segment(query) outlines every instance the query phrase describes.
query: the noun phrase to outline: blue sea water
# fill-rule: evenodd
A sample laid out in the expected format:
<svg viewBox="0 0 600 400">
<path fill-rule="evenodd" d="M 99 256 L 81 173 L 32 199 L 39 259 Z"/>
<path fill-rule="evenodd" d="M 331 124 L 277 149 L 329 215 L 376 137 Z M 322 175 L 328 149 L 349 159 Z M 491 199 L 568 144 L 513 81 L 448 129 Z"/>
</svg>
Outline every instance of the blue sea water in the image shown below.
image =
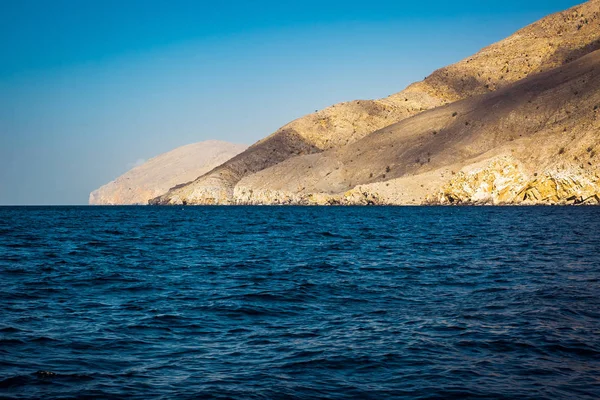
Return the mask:
<svg viewBox="0 0 600 400">
<path fill-rule="evenodd" d="M 0 398 L 260 399 L 283 398 L 377 399 L 390 398 L 425 399 L 479 398 L 558 399 L 600 399 L 600 208 L 433 208 L 171 207 L 0 207 Z"/>
</svg>

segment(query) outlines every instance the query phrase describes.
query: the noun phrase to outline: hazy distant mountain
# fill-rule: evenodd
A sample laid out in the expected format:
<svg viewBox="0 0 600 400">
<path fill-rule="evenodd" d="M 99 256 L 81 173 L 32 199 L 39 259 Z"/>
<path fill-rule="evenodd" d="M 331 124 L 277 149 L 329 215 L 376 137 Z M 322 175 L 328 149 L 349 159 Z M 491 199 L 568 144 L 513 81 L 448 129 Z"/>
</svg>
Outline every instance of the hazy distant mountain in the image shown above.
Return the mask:
<svg viewBox="0 0 600 400">
<path fill-rule="evenodd" d="M 113 181 L 92 192 L 89 197 L 89 205 L 116 205 L 147 204 L 149 199 L 164 193 L 176 185 L 189 182 L 233 157 L 246 149 L 246 145 L 235 144 L 212 140 L 180 147 L 151 159 L 127 172 Z"/>
<path fill-rule="evenodd" d="M 385 99 L 342 103 L 294 121 L 227 162 L 195 180 L 151 201 L 155 204 L 336 204 L 507 203 L 536 202 L 598 202 L 598 164 L 600 88 L 599 64 L 600 34 L 600 0 L 592 0 L 566 11 L 549 16 L 458 63 L 438 70 L 421 82 Z"/>
</svg>

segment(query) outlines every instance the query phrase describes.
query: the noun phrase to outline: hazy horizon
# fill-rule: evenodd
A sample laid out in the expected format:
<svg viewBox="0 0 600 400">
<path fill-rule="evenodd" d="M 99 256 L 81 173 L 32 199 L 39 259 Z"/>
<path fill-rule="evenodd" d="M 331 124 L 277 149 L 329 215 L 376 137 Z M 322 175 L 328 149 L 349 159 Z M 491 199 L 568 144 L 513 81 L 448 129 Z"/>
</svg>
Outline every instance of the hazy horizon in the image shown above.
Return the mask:
<svg viewBox="0 0 600 400">
<path fill-rule="evenodd" d="M 182 145 L 213 139 L 252 144 L 293 119 L 341 101 L 385 97 L 430 74 L 434 70 L 457 61 L 547 15 L 574 6 L 582 1 L 557 0 L 507 1 L 491 5 L 478 1 L 413 3 L 303 2 L 299 6 L 269 2 L 254 3 L 236 2 L 206 5 L 191 1 L 159 2 L 80 2 L 72 1 L 24 1 L 0 5 L 3 20 L 0 43 L 7 59 L 0 66 L 0 205 L 86 204 L 90 192 L 147 159 Z"/>
</svg>

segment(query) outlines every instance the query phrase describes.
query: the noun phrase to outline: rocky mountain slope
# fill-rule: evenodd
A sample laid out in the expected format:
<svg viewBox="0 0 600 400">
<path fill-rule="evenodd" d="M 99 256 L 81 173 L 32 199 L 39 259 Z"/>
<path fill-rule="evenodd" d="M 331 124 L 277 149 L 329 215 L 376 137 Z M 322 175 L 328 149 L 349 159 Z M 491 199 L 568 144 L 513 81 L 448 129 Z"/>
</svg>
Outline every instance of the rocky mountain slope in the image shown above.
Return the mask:
<svg viewBox="0 0 600 400">
<path fill-rule="evenodd" d="M 153 158 L 127 172 L 113 181 L 92 192 L 89 197 L 89 205 L 118 205 L 147 204 L 149 199 L 164 193 L 175 185 L 188 182 L 220 165 L 246 149 L 245 145 L 235 144 L 212 140 L 183 146 Z"/>
<path fill-rule="evenodd" d="M 436 71 L 422 82 L 415 83 L 403 91 L 381 100 L 342 103 L 294 121 L 227 162 L 188 184 L 173 189 L 164 195 L 152 200 L 152 204 L 201 204 L 358 203 L 403 204 L 476 202 L 523 202 L 520 198 L 474 197 L 469 192 L 481 190 L 476 184 L 461 194 L 454 191 L 460 180 L 479 175 L 467 165 L 480 165 L 485 171 L 502 160 L 525 174 L 539 162 L 545 165 L 537 174 L 555 174 L 560 165 L 549 165 L 550 160 L 579 164 L 585 157 L 577 146 L 590 142 L 583 152 L 595 155 L 595 115 L 582 113 L 595 99 L 594 73 L 596 56 L 583 57 L 600 49 L 600 0 L 592 0 L 566 11 L 549 16 L 460 62 Z M 556 120 L 555 128 L 566 133 L 582 131 L 569 143 L 559 140 L 548 126 Z M 543 139 L 548 160 L 537 157 L 538 148 L 527 150 L 527 145 Z M 527 201 L 549 201 L 551 197 L 539 194 L 540 199 Z M 552 154 L 558 144 L 560 153 Z M 476 164 L 489 159 L 489 164 Z"/>
<path fill-rule="evenodd" d="M 596 152 L 600 152 L 600 50 L 553 70 L 530 77 L 486 95 L 477 96 L 428 111 L 378 131 L 353 144 L 323 153 L 294 158 L 243 179 L 236 187 L 235 196 L 240 203 L 361 204 L 483 203 L 560 202 L 596 202 L 600 193 L 600 171 Z"/>
</svg>

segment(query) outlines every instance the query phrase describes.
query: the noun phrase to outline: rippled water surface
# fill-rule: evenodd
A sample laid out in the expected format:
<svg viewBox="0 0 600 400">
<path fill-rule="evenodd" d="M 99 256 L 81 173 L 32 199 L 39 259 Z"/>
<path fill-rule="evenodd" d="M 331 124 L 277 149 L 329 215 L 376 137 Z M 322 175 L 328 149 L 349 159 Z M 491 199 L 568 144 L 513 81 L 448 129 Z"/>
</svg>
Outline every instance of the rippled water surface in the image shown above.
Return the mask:
<svg viewBox="0 0 600 400">
<path fill-rule="evenodd" d="M 285 398 L 378 399 L 396 397 L 423 399 L 448 398 L 599 399 L 600 391 L 600 208 L 294 208 L 206 207 L 202 208 L 86 207 L 0 208 L 0 398 Z"/>
</svg>

